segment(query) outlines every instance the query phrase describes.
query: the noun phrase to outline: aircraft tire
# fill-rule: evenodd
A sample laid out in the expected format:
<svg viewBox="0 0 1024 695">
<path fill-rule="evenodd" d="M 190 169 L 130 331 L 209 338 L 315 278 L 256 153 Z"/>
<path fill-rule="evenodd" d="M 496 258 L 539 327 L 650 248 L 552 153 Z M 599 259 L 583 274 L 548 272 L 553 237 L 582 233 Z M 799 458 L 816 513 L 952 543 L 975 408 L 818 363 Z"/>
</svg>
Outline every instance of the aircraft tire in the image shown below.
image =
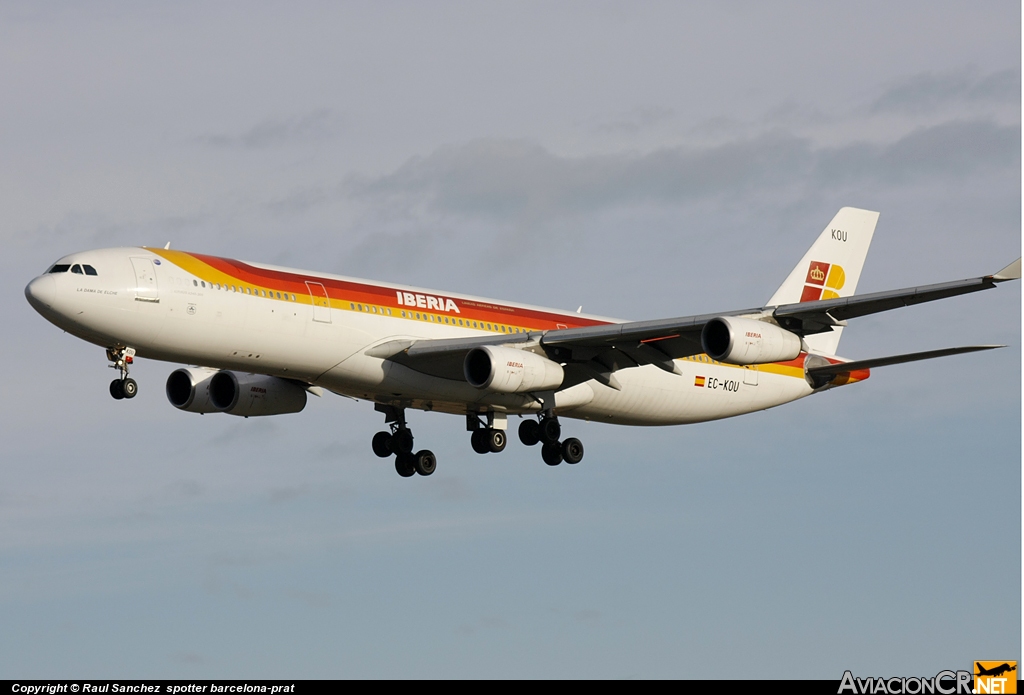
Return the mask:
<svg viewBox="0 0 1024 695">
<path fill-rule="evenodd" d="M 479 454 L 485 454 L 490 452 L 490 447 L 486 437 L 487 430 L 483 429 L 478 429 L 473 431 L 471 438 L 471 445 L 474 451 Z"/>
<path fill-rule="evenodd" d="M 557 444 L 560 438 L 561 432 L 560 424 L 556 418 L 545 418 L 538 423 L 539 429 L 540 441 L 546 444 Z"/>
<path fill-rule="evenodd" d="M 569 464 L 574 464 L 578 463 L 582 460 L 584 453 L 584 449 L 581 441 L 576 438 L 568 438 L 561 444 L 561 451 L 564 461 Z"/>
<path fill-rule="evenodd" d="M 519 427 L 518 432 L 520 440 L 524 445 L 533 446 L 540 442 L 540 428 L 538 422 L 532 419 L 527 419 L 522 421 Z"/>
<path fill-rule="evenodd" d="M 417 458 L 407 452 L 406 454 L 400 454 L 396 456 L 395 465 L 396 470 L 399 475 L 406 478 L 413 476 L 416 472 L 415 463 Z"/>
<path fill-rule="evenodd" d="M 430 476 L 436 469 L 436 457 L 430 450 L 420 450 L 415 456 L 415 471 L 422 476 Z"/>
<path fill-rule="evenodd" d="M 488 446 L 489 451 L 493 453 L 499 453 L 504 450 L 507 444 L 507 435 L 504 430 L 490 429 L 486 430 L 487 434 L 485 440 Z"/>
<path fill-rule="evenodd" d="M 389 446 L 392 451 L 397 454 L 411 454 L 414 446 L 414 439 L 411 430 L 404 428 L 394 433 L 389 440 Z"/>
<path fill-rule="evenodd" d="M 137 395 L 138 389 L 137 382 L 133 379 L 129 378 L 125 378 L 122 383 L 122 391 L 124 395 L 124 398 L 129 399 L 133 398 Z"/>
<path fill-rule="evenodd" d="M 543 445 L 542 450 L 542 458 L 547 465 L 552 466 L 557 466 L 562 462 L 563 458 L 561 448 L 557 443 L 553 444 L 548 443 Z"/>
<path fill-rule="evenodd" d="M 382 431 L 375 434 L 372 439 L 372 448 L 374 453 L 379 457 L 386 458 L 392 455 L 392 452 L 390 447 L 391 433 Z"/>
<path fill-rule="evenodd" d="M 112 397 L 117 400 L 124 399 L 125 395 L 122 382 L 120 379 L 115 379 L 110 384 L 109 390 Z"/>
</svg>

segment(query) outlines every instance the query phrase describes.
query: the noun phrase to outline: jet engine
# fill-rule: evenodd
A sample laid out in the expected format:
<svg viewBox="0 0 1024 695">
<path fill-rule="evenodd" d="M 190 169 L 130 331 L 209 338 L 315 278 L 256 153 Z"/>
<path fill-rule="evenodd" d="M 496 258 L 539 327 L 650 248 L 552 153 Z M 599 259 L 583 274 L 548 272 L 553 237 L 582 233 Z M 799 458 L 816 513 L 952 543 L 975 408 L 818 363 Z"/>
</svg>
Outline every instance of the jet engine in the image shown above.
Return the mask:
<svg viewBox="0 0 1024 695">
<path fill-rule="evenodd" d="M 210 381 L 218 370 L 202 367 L 177 369 L 169 375 L 165 387 L 165 392 L 170 403 L 179 409 L 190 412 L 205 413 L 219 412 L 210 401 Z"/>
<path fill-rule="evenodd" d="M 726 363 L 744 365 L 768 363 L 795 359 L 801 352 L 801 338 L 795 334 L 770 323 L 751 319 L 732 317 L 718 317 L 712 319 L 705 324 L 701 334 L 701 341 L 705 353 L 715 360 Z"/>
<path fill-rule="evenodd" d="M 551 390 L 557 389 L 563 383 L 564 373 L 561 365 L 547 358 L 525 350 L 496 346 L 483 346 L 470 350 L 464 361 L 464 374 L 467 381 L 477 389 L 509 393 Z"/>
<path fill-rule="evenodd" d="M 210 380 L 209 391 L 210 402 L 215 410 L 238 416 L 257 416 L 295 413 L 304 409 L 306 402 L 306 393 L 305 386 L 292 381 L 275 377 L 256 374 L 245 374 L 224 370 L 216 373 Z"/>
</svg>

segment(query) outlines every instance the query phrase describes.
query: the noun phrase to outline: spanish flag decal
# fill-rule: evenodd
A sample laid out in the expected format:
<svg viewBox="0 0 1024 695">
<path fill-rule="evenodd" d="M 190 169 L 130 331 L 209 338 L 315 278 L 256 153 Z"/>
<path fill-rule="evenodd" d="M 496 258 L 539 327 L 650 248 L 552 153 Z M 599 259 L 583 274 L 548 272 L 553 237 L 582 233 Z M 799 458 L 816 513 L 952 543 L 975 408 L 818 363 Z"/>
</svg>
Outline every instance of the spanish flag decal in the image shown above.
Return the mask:
<svg viewBox="0 0 1024 695">
<path fill-rule="evenodd" d="M 694 384 L 697 387 L 704 387 L 706 379 L 704 376 L 696 376 Z"/>
</svg>

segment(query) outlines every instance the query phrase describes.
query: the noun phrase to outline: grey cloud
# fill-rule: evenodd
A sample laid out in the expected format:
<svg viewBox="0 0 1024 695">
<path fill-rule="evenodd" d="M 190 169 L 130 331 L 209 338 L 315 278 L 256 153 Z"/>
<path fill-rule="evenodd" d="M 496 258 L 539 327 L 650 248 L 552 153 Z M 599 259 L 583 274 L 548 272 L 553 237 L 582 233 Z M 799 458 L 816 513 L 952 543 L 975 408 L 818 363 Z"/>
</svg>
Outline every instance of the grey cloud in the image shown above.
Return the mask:
<svg viewBox="0 0 1024 695">
<path fill-rule="evenodd" d="M 665 107 L 656 106 L 652 107 L 639 107 L 611 119 L 597 122 L 595 130 L 612 133 L 635 133 L 652 126 L 666 121 L 674 115 L 674 110 Z"/>
<path fill-rule="evenodd" d="M 656 150 L 645 155 L 627 154 L 561 157 L 532 142 L 520 140 L 481 139 L 463 145 L 443 147 L 427 157 L 415 158 L 392 174 L 352 186 L 355 195 L 387 198 L 397 203 L 412 196 L 424 198 L 429 206 L 441 212 L 506 216 L 544 214 L 553 209 L 572 211 L 592 210 L 623 202 L 674 201 L 709 195 L 727 188 L 734 191 L 775 171 L 805 169 L 810 163 L 810 142 L 786 135 L 770 134 L 760 138 L 702 150 L 677 148 Z"/>
<path fill-rule="evenodd" d="M 341 116 L 329 109 L 320 109 L 304 115 L 280 119 L 266 119 L 238 135 L 220 134 L 205 135 L 197 138 L 197 142 L 211 147 L 249 149 L 260 149 L 300 142 L 309 142 L 325 140 L 334 136 L 341 127 Z"/>
<path fill-rule="evenodd" d="M 928 72 L 916 75 L 894 85 L 888 89 L 871 104 L 870 110 L 875 113 L 896 112 L 923 113 L 951 104 L 969 102 L 1019 104 L 1021 96 L 1021 75 L 1019 67 L 982 75 L 975 69 L 968 68 L 957 72 L 938 73 Z"/>
<path fill-rule="evenodd" d="M 989 121 L 956 121 L 914 131 L 889 144 L 856 142 L 837 147 L 815 146 L 811 140 L 780 131 L 705 148 L 667 147 L 643 154 L 631 153 L 569 157 L 558 155 L 535 143 L 522 140 L 485 139 L 438 149 L 429 156 L 414 158 L 391 174 L 375 179 L 349 182 L 349 193 L 397 208 L 423 207 L 443 215 L 532 219 L 646 203 L 672 205 L 719 196 L 743 196 L 754 190 L 776 190 L 789 185 L 826 187 L 867 180 L 902 181 L 951 177 L 955 180 L 981 171 L 1019 171 L 1020 126 L 1002 126 Z"/>
<path fill-rule="evenodd" d="M 823 180 L 837 183 L 870 177 L 879 180 L 893 182 L 907 182 L 913 180 L 931 180 L 944 177 L 959 178 L 985 170 L 1020 170 L 1020 125 L 1002 126 L 988 121 L 958 121 L 927 128 L 920 128 L 888 146 L 874 146 L 861 143 L 840 148 L 822 151 L 819 156 L 817 171 Z"/>
</svg>

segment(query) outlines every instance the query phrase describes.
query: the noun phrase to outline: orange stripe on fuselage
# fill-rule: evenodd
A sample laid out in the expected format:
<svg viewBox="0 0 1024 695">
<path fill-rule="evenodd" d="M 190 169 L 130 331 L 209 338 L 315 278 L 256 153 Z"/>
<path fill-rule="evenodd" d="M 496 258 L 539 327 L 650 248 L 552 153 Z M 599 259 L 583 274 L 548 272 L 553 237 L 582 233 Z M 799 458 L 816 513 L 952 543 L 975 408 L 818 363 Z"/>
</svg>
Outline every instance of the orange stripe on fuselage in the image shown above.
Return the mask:
<svg viewBox="0 0 1024 695">
<path fill-rule="evenodd" d="M 422 290 L 412 290 L 287 271 L 281 271 L 257 267 L 237 260 L 163 249 L 147 248 L 152 252 L 208 283 L 249 287 L 253 289 L 294 294 L 297 301 L 307 304 L 313 303 L 306 282 L 319 283 L 326 289 L 331 309 L 351 310 L 350 304 L 390 308 L 393 318 L 420 320 L 448 317 L 476 323 L 464 327 L 501 332 L 501 327 L 529 330 L 552 330 L 605 324 L 609 322 L 585 318 L 578 315 L 539 311 Z M 452 301 L 458 310 L 447 310 L 443 307 L 418 307 L 399 302 L 399 293 Z"/>
</svg>

